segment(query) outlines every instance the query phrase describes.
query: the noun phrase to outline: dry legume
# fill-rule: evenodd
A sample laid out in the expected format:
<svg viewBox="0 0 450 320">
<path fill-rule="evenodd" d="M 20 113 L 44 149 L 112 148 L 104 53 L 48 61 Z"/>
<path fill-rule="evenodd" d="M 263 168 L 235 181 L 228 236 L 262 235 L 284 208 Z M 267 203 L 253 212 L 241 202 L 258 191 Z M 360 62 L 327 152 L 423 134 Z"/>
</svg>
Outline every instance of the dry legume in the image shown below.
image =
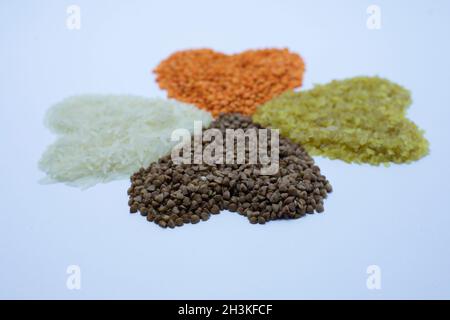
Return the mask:
<svg viewBox="0 0 450 320">
<path fill-rule="evenodd" d="M 287 90 L 301 86 L 304 69 L 303 59 L 297 54 L 285 49 L 248 50 L 239 54 L 227 55 L 208 49 L 179 51 L 173 54 L 159 64 L 155 70 L 159 86 L 168 91 L 168 96 L 182 101 L 194 104 L 209 111 L 215 116 L 222 112 L 237 112 L 248 115 L 254 113 L 256 106 L 269 100 L 275 96 Z"/>
</svg>

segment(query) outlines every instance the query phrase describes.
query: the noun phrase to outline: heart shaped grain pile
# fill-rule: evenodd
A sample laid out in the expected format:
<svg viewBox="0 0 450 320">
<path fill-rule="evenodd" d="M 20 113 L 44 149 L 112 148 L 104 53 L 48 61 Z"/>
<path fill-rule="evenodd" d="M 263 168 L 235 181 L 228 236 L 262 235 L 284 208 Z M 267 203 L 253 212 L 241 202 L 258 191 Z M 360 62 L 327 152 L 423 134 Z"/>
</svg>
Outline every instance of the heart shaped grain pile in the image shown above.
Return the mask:
<svg viewBox="0 0 450 320">
<path fill-rule="evenodd" d="M 162 158 L 145 169 L 141 169 L 131 177 L 131 187 L 128 189 L 130 212 L 134 213 L 138 211 L 150 221 L 164 228 L 180 226 L 189 223 L 195 223 L 208 220 L 211 214 L 217 214 L 224 209 L 241 214 L 254 224 L 263 224 L 271 220 L 284 219 L 297 219 L 305 215 L 323 211 L 323 201 L 333 189 L 325 177 L 320 173 L 320 169 L 302 147 L 284 138 L 279 139 L 279 169 L 276 175 L 259 175 L 260 165 L 254 164 L 218 164 L 213 166 L 200 164 L 176 165 L 172 162 L 170 155 Z M 254 124 L 250 118 L 237 114 L 226 114 L 211 123 L 211 128 L 219 129 L 223 133 L 228 129 L 253 128 L 258 129 L 262 127 Z"/>
<path fill-rule="evenodd" d="M 412 100 L 409 91 L 397 84 L 385 79 L 377 77 L 356 77 L 348 79 L 335 80 L 327 84 L 315 86 L 313 89 L 301 92 L 287 92 L 259 107 L 257 111 L 253 116 L 254 121 L 268 127 L 280 128 L 281 134 L 295 142 L 302 144 L 311 155 L 319 155 L 354 163 L 368 163 L 374 165 L 394 163 L 408 163 L 419 159 L 428 154 L 429 144 L 424 136 L 424 132 L 413 122 L 407 118 L 406 112 Z"/>
<path fill-rule="evenodd" d="M 82 95 L 67 98 L 50 108 L 46 114 L 45 123 L 57 136 L 56 141 L 47 148 L 39 162 L 40 169 L 46 173 L 46 177 L 40 182 L 62 182 L 77 187 L 86 188 L 101 182 L 106 182 L 117 179 L 126 178 L 141 167 L 146 166 L 155 161 L 162 156 L 170 152 L 175 143 L 171 141 L 171 135 L 174 129 L 183 128 L 193 131 L 193 122 L 199 120 L 208 125 L 212 119 L 210 114 L 193 106 L 174 101 L 127 95 Z"/>
<path fill-rule="evenodd" d="M 167 90 L 169 97 L 192 104 L 209 111 L 215 116 L 222 112 L 237 112 L 247 115 L 253 114 L 257 106 L 265 102 L 287 90 L 301 86 L 304 70 L 304 62 L 300 56 L 285 49 L 248 50 L 239 54 L 227 55 L 208 49 L 198 49 L 175 52 L 159 64 L 154 71 L 157 76 L 156 80 L 161 88 Z"/>
</svg>

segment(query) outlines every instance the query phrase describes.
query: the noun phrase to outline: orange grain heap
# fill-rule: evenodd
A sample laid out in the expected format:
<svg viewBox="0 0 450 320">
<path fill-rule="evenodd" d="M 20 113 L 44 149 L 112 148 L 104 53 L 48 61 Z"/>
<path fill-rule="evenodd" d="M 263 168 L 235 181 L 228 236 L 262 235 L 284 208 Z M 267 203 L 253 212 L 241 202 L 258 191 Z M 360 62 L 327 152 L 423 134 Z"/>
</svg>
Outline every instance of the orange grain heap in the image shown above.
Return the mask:
<svg viewBox="0 0 450 320">
<path fill-rule="evenodd" d="M 167 90 L 169 98 L 174 98 L 181 101 L 193 104 L 201 108 L 209 111 L 215 116 L 222 112 L 237 112 L 247 115 L 253 114 L 257 106 L 288 90 L 301 86 L 304 70 L 304 62 L 300 56 L 285 49 L 248 50 L 239 54 L 227 55 L 207 49 L 177 51 L 160 63 L 154 71 L 157 76 L 156 80 L 161 88 Z"/>
</svg>

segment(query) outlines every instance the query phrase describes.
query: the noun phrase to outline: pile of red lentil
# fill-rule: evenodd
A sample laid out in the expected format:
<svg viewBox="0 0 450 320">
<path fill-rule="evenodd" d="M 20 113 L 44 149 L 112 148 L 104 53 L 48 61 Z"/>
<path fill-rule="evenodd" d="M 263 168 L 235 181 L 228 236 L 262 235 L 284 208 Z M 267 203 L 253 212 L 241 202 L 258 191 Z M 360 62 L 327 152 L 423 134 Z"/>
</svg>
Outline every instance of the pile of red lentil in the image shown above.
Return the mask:
<svg viewBox="0 0 450 320">
<path fill-rule="evenodd" d="M 168 96 L 184 102 L 191 103 L 210 112 L 215 116 L 222 112 L 237 112 L 246 115 L 254 114 L 257 106 L 290 89 L 301 87 L 304 70 L 304 63 L 302 58 L 297 54 L 285 49 L 248 50 L 238 54 L 227 55 L 208 49 L 194 50 L 178 51 L 171 55 L 160 63 L 154 71 L 157 76 L 156 80 L 161 89 L 167 90 Z"/>
</svg>

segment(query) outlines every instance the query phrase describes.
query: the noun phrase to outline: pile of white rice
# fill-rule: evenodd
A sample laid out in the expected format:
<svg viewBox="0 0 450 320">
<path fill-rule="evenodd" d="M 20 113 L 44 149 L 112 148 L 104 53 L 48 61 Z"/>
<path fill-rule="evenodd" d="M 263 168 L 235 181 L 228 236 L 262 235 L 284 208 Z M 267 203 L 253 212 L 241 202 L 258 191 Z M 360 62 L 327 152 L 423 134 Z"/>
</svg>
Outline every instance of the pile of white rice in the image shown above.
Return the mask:
<svg viewBox="0 0 450 320">
<path fill-rule="evenodd" d="M 117 179 L 127 178 L 141 167 L 145 167 L 170 152 L 176 142 L 171 142 L 172 131 L 179 128 L 184 128 L 193 131 L 194 121 L 202 121 L 204 126 L 208 126 L 212 119 L 210 114 L 193 106 L 171 100 L 153 99 L 134 96 L 102 95 L 83 95 L 68 98 L 50 108 L 46 114 L 45 125 L 58 135 L 56 141 L 46 149 L 39 163 L 39 168 L 48 175 L 41 183 L 64 182 L 70 185 L 86 188 L 100 182 L 106 182 Z"/>
</svg>

